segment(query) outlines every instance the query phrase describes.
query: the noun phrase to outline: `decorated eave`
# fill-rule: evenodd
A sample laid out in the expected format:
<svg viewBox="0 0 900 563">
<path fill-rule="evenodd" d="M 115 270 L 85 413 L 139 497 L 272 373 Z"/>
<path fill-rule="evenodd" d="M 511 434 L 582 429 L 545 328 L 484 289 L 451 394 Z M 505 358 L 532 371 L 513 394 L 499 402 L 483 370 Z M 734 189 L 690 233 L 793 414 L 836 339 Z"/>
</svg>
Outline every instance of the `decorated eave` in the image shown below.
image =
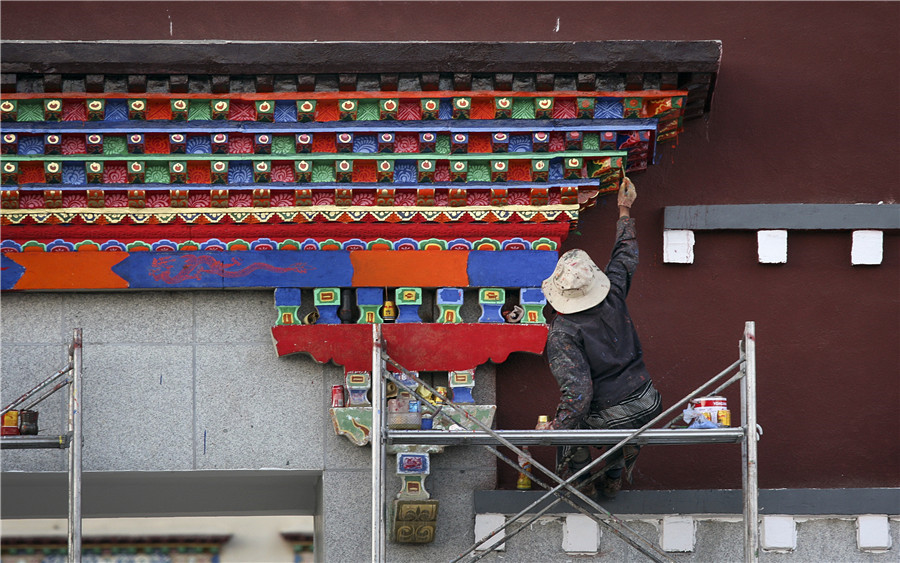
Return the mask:
<svg viewBox="0 0 900 563">
<path fill-rule="evenodd" d="M 280 330 L 301 323 L 298 291 L 315 291 L 315 308 L 326 310 L 323 294 L 354 300 L 354 314 L 401 289 L 432 291 L 478 289 L 484 330 L 504 329 L 499 309 L 519 305 L 531 313 L 521 322 L 542 323 L 540 281 L 551 272 L 559 245 L 601 194 L 614 190 L 623 174 L 636 174 L 653 164 L 660 144 L 676 139 L 687 121 L 708 111 L 721 54 L 718 41 L 636 41 L 525 43 L 462 42 L 286 43 L 255 42 L 2 42 L 0 117 L 2 121 L 1 290 L 123 290 L 132 289 L 275 288 Z M 293 326 L 285 350 L 307 350 L 322 338 L 316 327 Z M 400 316 L 397 321 L 459 322 L 458 311 L 429 293 L 438 315 Z M 516 347 L 480 354 L 497 361 Z M 492 333 L 479 333 L 476 340 L 502 342 Z M 377 309 L 373 317 L 353 319 L 363 324 L 382 320 Z M 319 325 L 338 322 L 335 315 L 323 315 Z"/>
</svg>

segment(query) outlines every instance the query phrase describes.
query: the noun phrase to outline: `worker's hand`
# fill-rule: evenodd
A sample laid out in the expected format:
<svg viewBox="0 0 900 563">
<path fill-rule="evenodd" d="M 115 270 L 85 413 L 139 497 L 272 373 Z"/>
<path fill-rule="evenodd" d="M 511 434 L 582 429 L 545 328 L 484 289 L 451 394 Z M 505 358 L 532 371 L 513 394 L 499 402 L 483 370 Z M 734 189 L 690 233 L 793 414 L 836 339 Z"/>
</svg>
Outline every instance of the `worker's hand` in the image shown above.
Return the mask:
<svg viewBox="0 0 900 563">
<path fill-rule="evenodd" d="M 551 422 L 547 421 L 549 422 L 540 422 L 536 425 L 535 429 L 538 430 L 546 430 L 551 429 Z"/>
<path fill-rule="evenodd" d="M 623 179 L 618 192 L 618 206 L 630 209 L 634 202 L 637 196 L 636 189 L 633 183 L 627 177 L 623 177 Z"/>
</svg>

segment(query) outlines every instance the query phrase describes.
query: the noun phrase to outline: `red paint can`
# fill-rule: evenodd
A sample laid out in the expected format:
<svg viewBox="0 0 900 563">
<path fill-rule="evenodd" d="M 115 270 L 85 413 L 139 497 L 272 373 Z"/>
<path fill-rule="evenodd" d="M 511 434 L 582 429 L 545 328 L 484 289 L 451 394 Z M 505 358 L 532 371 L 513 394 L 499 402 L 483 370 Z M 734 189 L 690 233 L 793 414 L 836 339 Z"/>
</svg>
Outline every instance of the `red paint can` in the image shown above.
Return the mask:
<svg viewBox="0 0 900 563">
<path fill-rule="evenodd" d="M 333 385 L 331 394 L 332 404 L 332 408 L 337 408 L 344 407 L 345 402 L 344 393 L 344 389 L 343 385 Z"/>
<path fill-rule="evenodd" d="M 719 411 L 728 411 L 726 398 L 721 396 L 710 396 L 708 397 L 699 397 L 692 400 L 691 405 L 694 410 L 700 413 L 706 418 L 712 422 L 721 424 L 722 422 L 719 417 Z M 730 413 L 729 411 L 727 421 L 730 424 Z"/>
</svg>

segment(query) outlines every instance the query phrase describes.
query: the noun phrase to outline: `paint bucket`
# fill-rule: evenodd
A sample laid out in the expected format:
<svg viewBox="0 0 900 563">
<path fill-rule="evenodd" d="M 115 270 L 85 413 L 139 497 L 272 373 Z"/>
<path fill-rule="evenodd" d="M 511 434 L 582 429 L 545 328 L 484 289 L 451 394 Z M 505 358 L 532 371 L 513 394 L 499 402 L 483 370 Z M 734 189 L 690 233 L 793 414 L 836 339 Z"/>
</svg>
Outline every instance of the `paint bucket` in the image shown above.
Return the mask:
<svg viewBox="0 0 900 563">
<path fill-rule="evenodd" d="M 28 410 L 22 410 L 19 414 L 19 427 L 21 435 L 38 435 L 38 411 Z"/>
<path fill-rule="evenodd" d="M 332 408 L 339 408 L 345 406 L 344 391 L 343 385 L 334 385 L 332 388 L 331 398 L 332 402 Z"/>
<path fill-rule="evenodd" d="M 713 423 L 719 423 L 719 411 L 728 411 L 726 398 L 721 396 L 709 396 L 707 397 L 700 397 L 696 398 L 691 401 L 691 407 Z M 730 423 L 730 412 L 727 421 Z"/>
<path fill-rule="evenodd" d="M 2 435 L 18 435 L 20 432 L 18 427 L 19 415 L 19 411 L 15 410 L 11 410 L 2 415 Z"/>
</svg>

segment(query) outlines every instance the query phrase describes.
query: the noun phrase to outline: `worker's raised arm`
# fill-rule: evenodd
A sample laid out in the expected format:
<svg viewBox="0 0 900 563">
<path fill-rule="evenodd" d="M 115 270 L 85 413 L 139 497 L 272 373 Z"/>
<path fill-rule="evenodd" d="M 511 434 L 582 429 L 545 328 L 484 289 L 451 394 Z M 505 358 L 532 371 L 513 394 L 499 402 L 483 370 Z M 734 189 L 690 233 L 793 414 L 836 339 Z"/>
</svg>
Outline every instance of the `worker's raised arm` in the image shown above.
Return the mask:
<svg viewBox="0 0 900 563">
<path fill-rule="evenodd" d="M 618 201 L 619 217 L 630 217 L 630 210 L 637 196 L 636 189 L 634 185 L 629 178 L 625 177 L 624 176 L 618 192 Z"/>
<path fill-rule="evenodd" d="M 611 259 L 606 269 L 612 287 L 621 292 L 623 299 L 627 294 L 630 286 L 630 282 L 639 262 L 639 254 L 634 220 L 630 216 L 630 209 L 637 196 L 634 185 L 626 176 L 622 183 L 618 195 L 619 217 L 616 228 L 616 240 Z"/>
</svg>

